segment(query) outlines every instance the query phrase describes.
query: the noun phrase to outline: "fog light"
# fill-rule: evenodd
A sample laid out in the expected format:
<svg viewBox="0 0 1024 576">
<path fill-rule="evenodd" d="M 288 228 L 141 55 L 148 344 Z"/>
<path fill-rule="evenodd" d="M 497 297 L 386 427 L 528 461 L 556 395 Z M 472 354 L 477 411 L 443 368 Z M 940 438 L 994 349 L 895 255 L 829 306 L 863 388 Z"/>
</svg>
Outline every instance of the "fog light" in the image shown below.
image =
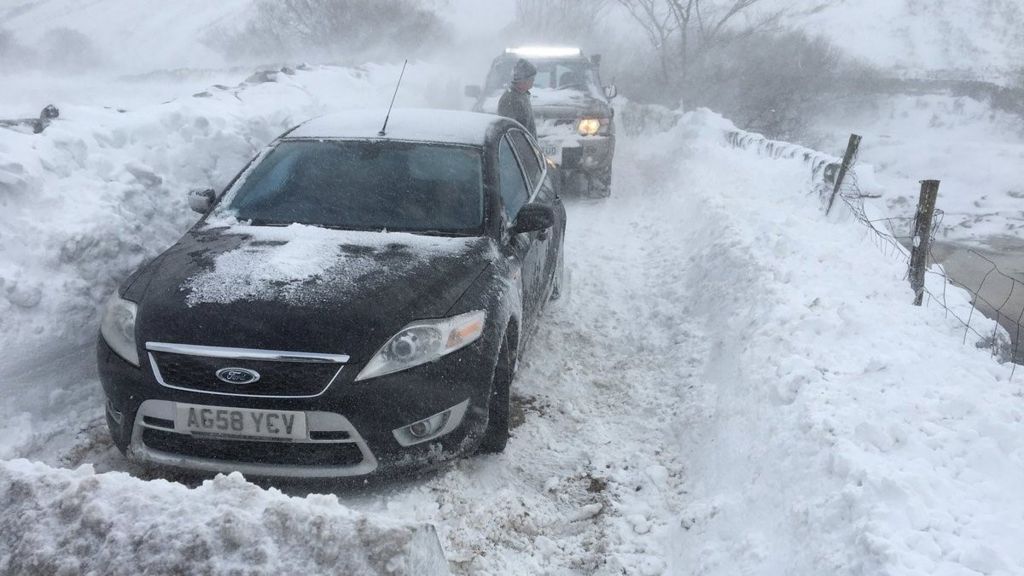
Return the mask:
<svg viewBox="0 0 1024 576">
<path fill-rule="evenodd" d="M 467 399 L 458 405 L 424 419 L 394 430 L 393 434 L 401 446 L 409 446 L 430 440 L 448 433 L 455 429 L 461 422 L 470 401 Z"/>
<path fill-rule="evenodd" d="M 422 438 L 427 436 L 434 430 L 430 420 L 426 420 L 417 422 L 409 426 L 409 430 L 412 435 L 417 438 Z M 448 413 L 447 411 L 443 413 L 443 420 L 447 420 Z"/>
</svg>

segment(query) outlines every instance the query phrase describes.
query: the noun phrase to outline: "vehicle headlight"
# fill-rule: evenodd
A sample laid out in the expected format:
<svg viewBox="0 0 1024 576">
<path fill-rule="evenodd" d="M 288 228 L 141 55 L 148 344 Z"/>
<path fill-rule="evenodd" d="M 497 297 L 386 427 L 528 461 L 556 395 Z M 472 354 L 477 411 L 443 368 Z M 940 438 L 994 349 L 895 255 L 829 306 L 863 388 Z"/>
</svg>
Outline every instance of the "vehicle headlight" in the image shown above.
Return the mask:
<svg viewBox="0 0 1024 576">
<path fill-rule="evenodd" d="M 479 338 L 483 332 L 485 317 L 485 311 L 475 311 L 444 319 L 419 321 L 409 324 L 388 340 L 366 365 L 356 378 L 356 382 L 396 372 L 437 360 L 446 355 L 468 345 Z"/>
<path fill-rule="evenodd" d="M 584 136 L 592 136 L 598 134 L 602 126 L 602 121 L 597 118 L 584 118 L 579 121 L 577 127 L 579 133 Z"/>
<path fill-rule="evenodd" d="M 114 352 L 130 363 L 136 366 L 140 365 L 135 338 L 135 328 L 137 309 L 137 304 L 121 298 L 116 292 L 107 303 L 101 326 L 101 335 Z"/>
</svg>

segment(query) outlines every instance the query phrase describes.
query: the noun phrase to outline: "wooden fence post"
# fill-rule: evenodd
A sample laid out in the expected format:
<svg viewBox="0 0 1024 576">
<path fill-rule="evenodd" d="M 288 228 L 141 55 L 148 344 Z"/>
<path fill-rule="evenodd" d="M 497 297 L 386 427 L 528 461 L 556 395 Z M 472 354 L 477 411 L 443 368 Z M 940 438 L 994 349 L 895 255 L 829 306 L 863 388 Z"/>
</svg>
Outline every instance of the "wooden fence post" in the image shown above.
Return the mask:
<svg viewBox="0 0 1024 576">
<path fill-rule="evenodd" d="M 925 273 L 928 265 L 927 261 L 930 249 L 932 223 L 940 182 L 936 180 L 926 180 L 921 182 L 921 192 L 914 224 L 913 244 L 911 254 L 909 275 L 912 288 L 915 292 L 914 305 L 921 306 L 923 302 L 923 296 L 925 285 Z"/>
<path fill-rule="evenodd" d="M 856 134 L 851 134 L 848 146 L 841 165 L 838 176 L 836 180 L 833 192 L 830 198 L 826 212 L 827 216 L 830 212 L 835 199 L 840 190 L 846 175 L 852 166 L 857 154 L 862 137 Z"/>
</svg>

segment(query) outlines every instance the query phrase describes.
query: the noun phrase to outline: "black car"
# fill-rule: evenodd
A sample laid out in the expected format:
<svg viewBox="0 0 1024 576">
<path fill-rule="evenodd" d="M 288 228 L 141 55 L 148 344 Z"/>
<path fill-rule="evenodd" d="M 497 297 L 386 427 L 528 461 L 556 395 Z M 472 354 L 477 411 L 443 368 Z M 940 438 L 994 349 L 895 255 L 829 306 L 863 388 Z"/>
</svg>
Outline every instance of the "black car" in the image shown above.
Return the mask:
<svg viewBox="0 0 1024 576">
<path fill-rule="evenodd" d="M 493 61 L 483 86 L 466 86 L 466 95 L 475 99 L 473 110 L 496 114 L 499 101 L 510 82 L 515 61 L 523 57 L 536 66 L 538 72 L 530 95 L 537 127 L 537 137 L 544 153 L 560 168 L 559 175 L 566 190 L 592 197 L 608 197 L 611 192 L 611 178 L 615 144 L 614 110 L 610 103 L 617 93 L 615 85 L 602 85 L 600 75 L 600 55 L 586 57 L 580 48 L 530 46 L 508 49 Z"/>
<path fill-rule="evenodd" d="M 98 362 L 112 441 L 133 461 L 207 472 L 236 471 L 266 477 L 340 477 L 426 466 L 477 450 L 502 451 L 509 435 L 509 389 L 518 359 L 548 300 L 559 296 L 566 215 L 536 142 L 513 121 L 492 115 L 432 110 L 394 110 L 383 134 L 384 112 L 354 112 L 312 120 L 286 133 L 260 154 L 219 195 L 210 190 L 190 193 L 190 205 L 205 215 L 181 240 L 129 277 L 109 302 L 98 343 Z"/>
</svg>

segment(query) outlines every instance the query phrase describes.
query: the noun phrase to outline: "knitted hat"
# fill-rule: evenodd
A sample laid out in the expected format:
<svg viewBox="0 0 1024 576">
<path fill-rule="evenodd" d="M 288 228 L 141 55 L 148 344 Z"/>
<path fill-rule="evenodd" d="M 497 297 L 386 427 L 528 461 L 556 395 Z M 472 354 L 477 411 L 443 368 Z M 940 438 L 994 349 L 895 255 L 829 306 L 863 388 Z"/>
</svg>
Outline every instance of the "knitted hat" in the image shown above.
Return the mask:
<svg viewBox="0 0 1024 576">
<path fill-rule="evenodd" d="M 517 82 L 524 81 L 537 75 L 537 68 L 525 59 L 520 59 L 515 63 L 512 81 Z"/>
</svg>

